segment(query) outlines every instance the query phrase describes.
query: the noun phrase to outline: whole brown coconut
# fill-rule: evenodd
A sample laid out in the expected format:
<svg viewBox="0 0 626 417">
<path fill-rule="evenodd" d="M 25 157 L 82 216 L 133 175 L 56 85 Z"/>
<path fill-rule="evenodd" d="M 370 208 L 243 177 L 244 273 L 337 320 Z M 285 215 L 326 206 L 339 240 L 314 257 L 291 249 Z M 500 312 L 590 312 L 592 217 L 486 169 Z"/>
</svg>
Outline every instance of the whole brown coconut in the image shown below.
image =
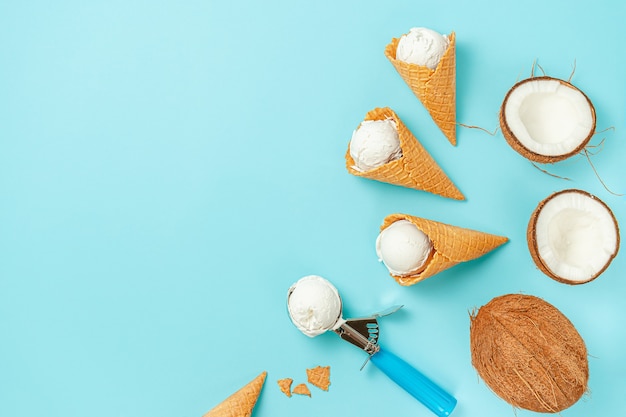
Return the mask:
<svg viewBox="0 0 626 417">
<path fill-rule="evenodd" d="M 494 393 L 513 406 L 537 412 L 552 413 L 560 412 L 574 404 L 587 391 L 588 372 L 587 351 L 583 340 L 570 321 L 556 308 L 538 297 L 519 294 L 508 294 L 493 299 L 471 316 L 470 337 L 472 363 L 481 377 Z"/>
</svg>

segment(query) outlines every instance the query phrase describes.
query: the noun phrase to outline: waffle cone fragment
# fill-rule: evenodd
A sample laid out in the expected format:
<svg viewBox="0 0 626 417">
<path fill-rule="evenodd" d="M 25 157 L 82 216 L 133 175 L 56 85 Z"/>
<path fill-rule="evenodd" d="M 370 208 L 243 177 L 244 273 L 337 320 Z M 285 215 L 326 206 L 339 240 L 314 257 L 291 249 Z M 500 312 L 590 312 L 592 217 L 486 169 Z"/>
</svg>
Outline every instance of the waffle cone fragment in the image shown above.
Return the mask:
<svg viewBox="0 0 626 417">
<path fill-rule="evenodd" d="M 314 368 L 306 369 L 307 377 L 309 383 L 323 390 L 328 391 L 330 384 L 330 366 L 321 367 L 323 366 L 318 366 Z"/>
<path fill-rule="evenodd" d="M 233 394 L 221 403 L 204 415 L 203 417 L 250 417 L 252 413 L 266 378 L 267 372 L 263 372 L 245 386 Z"/>
<path fill-rule="evenodd" d="M 291 391 L 295 394 L 302 395 L 306 395 L 310 397 L 311 397 L 311 393 L 308 387 L 303 383 L 301 383 L 294 387 L 293 391 Z"/>
<path fill-rule="evenodd" d="M 396 52 L 399 38 L 395 38 L 385 47 L 385 54 L 400 75 L 429 112 L 434 121 L 448 139 L 452 145 L 456 145 L 456 69 L 455 46 L 455 33 L 453 32 L 448 36 L 449 45 L 436 69 L 432 70 L 428 67 L 404 62 L 396 59 Z"/>
<path fill-rule="evenodd" d="M 293 382 L 293 378 L 284 378 L 277 381 L 277 382 L 282 393 L 283 392 L 286 396 L 291 397 L 292 395 L 291 390 L 291 386 Z"/>
<path fill-rule="evenodd" d="M 354 169 L 355 163 L 348 148 L 345 157 L 347 171 L 353 175 L 396 185 L 425 191 L 445 197 L 464 201 L 464 196 L 400 119 L 394 111 L 386 107 L 373 109 L 367 113 L 364 120 L 380 120 L 393 119 L 397 126 L 402 154 L 400 158 L 365 172 Z"/>
<path fill-rule="evenodd" d="M 472 260 L 482 256 L 508 241 L 508 238 L 446 224 L 426 219 L 405 214 L 392 214 L 385 218 L 380 229 L 382 231 L 393 223 L 399 220 L 408 220 L 431 239 L 433 246 L 434 254 L 423 269 L 419 272 L 408 276 L 399 276 L 390 274 L 400 285 L 407 286 L 412 285 L 460 263 Z"/>
</svg>

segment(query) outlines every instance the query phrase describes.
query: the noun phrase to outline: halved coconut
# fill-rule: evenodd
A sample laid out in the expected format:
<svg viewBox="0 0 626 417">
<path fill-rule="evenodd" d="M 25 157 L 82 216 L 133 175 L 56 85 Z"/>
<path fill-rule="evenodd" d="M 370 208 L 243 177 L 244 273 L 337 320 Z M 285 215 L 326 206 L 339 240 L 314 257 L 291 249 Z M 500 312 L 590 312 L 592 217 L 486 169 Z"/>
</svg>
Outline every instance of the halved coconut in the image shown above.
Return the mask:
<svg viewBox="0 0 626 417">
<path fill-rule="evenodd" d="M 567 189 L 553 194 L 540 202 L 532 214 L 527 229 L 527 240 L 532 258 L 539 269 L 550 277 L 560 282 L 574 285 L 588 282 L 598 277 L 609 265 L 618 252 L 620 240 L 617 220 L 607 205 L 592 194 L 581 190 Z"/>
<path fill-rule="evenodd" d="M 517 83 L 507 92 L 500 111 L 500 124 L 504 137 L 513 149 L 529 160 L 540 163 L 554 163 L 573 156 L 582 150 L 594 134 L 596 125 L 596 116 L 594 106 L 583 92 L 568 82 L 547 76 L 528 78 Z"/>
</svg>

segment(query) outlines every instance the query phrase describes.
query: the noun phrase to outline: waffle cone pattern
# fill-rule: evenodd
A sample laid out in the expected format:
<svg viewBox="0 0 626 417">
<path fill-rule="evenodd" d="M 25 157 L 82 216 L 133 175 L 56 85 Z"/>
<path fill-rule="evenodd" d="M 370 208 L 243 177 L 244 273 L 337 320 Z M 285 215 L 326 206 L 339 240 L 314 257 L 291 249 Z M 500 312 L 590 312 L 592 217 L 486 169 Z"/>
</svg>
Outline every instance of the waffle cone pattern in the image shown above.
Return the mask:
<svg viewBox="0 0 626 417">
<path fill-rule="evenodd" d="M 366 114 L 365 120 L 378 120 L 393 119 L 396 123 L 403 156 L 398 159 L 387 163 L 381 166 L 365 172 L 354 169 L 355 163 L 350 154 L 349 148 L 345 155 L 347 171 L 354 175 L 396 185 L 425 191 L 445 197 L 464 201 L 464 196 L 400 119 L 392 109 L 386 107 L 373 109 Z"/>
<path fill-rule="evenodd" d="M 434 249 L 434 255 L 422 272 L 409 276 L 398 276 L 390 274 L 400 285 L 407 286 L 412 285 L 460 263 L 472 260 L 482 256 L 508 241 L 508 238 L 446 224 L 405 214 L 392 214 L 385 218 L 381 227 L 381 231 L 396 221 L 401 220 L 408 220 L 431 239 Z"/>
<path fill-rule="evenodd" d="M 204 415 L 203 417 L 250 417 L 252 413 L 266 378 L 267 372 L 263 372 L 245 386 L 233 394 L 221 403 Z"/>
<path fill-rule="evenodd" d="M 453 32 L 448 36 L 449 45 L 436 69 L 432 70 L 428 67 L 404 62 L 396 59 L 396 50 L 400 38 L 395 38 L 385 47 L 385 54 L 397 71 L 428 111 L 434 121 L 448 139 L 452 145 L 456 145 L 456 69 L 455 46 L 455 33 Z"/>
</svg>

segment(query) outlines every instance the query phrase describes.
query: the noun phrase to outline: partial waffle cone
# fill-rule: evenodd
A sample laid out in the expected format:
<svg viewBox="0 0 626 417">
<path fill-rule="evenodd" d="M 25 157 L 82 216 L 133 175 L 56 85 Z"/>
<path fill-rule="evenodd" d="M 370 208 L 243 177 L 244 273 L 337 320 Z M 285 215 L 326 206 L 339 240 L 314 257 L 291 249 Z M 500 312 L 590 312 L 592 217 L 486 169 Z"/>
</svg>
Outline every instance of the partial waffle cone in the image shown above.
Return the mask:
<svg viewBox="0 0 626 417">
<path fill-rule="evenodd" d="M 405 214 L 392 214 L 385 218 L 380 229 L 382 231 L 393 223 L 399 220 L 408 220 L 429 237 L 433 245 L 434 253 L 424 269 L 419 272 L 409 276 L 399 276 L 390 274 L 400 285 L 407 286 L 412 285 L 460 263 L 472 260 L 482 256 L 508 241 L 508 238 L 446 224 L 426 219 Z"/>
<path fill-rule="evenodd" d="M 380 120 L 393 119 L 397 126 L 402 154 L 400 158 L 368 171 L 362 172 L 355 169 L 355 163 L 348 148 L 345 157 L 347 171 L 354 175 L 392 184 L 425 191 L 457 200 L 464 200 L 464 196 L 400 119 L 394 111 L 389 108 L 375 108 L 367 113 L 364 120 Z"/>
<path fill-rule="evenodd" d="M 262 372 L 260 375 L 225 400 L 207 413 L 202 417 L 250 417 L 252 413 L 266 378 L 267 372 Z"/>
<path fill-rule="evenodd" d="M 456 76 L 455 33 L 453 32 L 448 36 L 449 45 L 435 70 L 422 66 L 401 61 L 396 59 L 396 52 L 399 38 L 395 38 L 385 47 L 385 55 L 390 61 L 404 80 L 428 111 L 434 121 L 448 139 L 452 145 L 456 145 Z"/>
</svg>

